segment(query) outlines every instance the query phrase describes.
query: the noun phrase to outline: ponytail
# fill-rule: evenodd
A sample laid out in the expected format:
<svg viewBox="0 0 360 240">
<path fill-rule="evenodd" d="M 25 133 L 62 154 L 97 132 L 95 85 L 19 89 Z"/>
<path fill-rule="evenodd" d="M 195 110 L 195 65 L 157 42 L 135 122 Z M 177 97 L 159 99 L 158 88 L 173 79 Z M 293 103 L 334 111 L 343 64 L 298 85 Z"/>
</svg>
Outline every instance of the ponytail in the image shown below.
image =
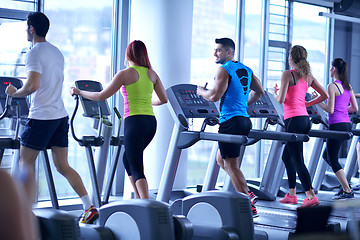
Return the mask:
<svg viewBox="0 0 360 240">
<path fill-rule="evenodd" d="M 297 65 L 297 70 L 301 76 L 302 76 L 306 77 L 311 74 L 311 70 L 309 62 L 305 59 L 301 60 L 300 60 Z"/>
<path fill-rule="evenodd" d="M 350 91 L 352 89 L 350 83 L 349 84 L 348 71 L 348 65 L 344 60 L 340 58 L 337 58 L 333 60 L 331 64 L 333 68 L 334 67 L 335 67 L 340 78 L 340 80 L 345 89 L 349 90 Z"/>
<path fill-rule="evenodd" d="M 296 45 L 292 47 L 290 51 L 290 55 L 293 61 L 296 66 L 296 70 L 298 71 L 301 76 L 306 77 L 310 75 L 311 75 L 311 70 L 309 62 L 307 60 L 307 53 L 306 49 L 302 46 L 298 45 Z"/>
</svg>

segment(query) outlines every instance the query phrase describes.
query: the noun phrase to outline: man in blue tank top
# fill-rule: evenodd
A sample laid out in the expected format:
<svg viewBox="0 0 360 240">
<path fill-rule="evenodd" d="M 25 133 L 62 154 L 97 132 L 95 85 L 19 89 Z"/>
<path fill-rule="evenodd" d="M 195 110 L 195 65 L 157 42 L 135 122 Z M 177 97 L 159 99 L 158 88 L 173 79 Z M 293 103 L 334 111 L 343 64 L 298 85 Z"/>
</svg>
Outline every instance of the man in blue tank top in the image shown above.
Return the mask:
<svg viewBox="0 0 360 240">
<path fill-rule="evenodd" d="M 252 70 L 243 64 L 234 59 L 235 44 L 230 38 L 221 38 L 215 40 L 216 46 L 214 54 L 216 58 L 216 63 L 221 64 L 216 73 L 214 81 L 214 86 L 211 90 L 199 86 L 196 93 L 209 101 L 215 102 L 220 100 L 220 120 L 219 133 L 242 135 L 248 135 L 252 127 L 251 121 L 247 112 L 247 106 L 254 103 L 264 94 L 264 90 L 259 79 L 254 75 Z M 254 205 L 257 198 L 249 189 L 245 178 L 239 167 L 240 144 L 219 142 L 219 150 L 217 156 L 217 162 L 229 175 L 234 186 L 237 191 L 249 195 L 251 199 L 252 209 L 254 218 L 258 216 L 256 209 Z"/>
</svg>

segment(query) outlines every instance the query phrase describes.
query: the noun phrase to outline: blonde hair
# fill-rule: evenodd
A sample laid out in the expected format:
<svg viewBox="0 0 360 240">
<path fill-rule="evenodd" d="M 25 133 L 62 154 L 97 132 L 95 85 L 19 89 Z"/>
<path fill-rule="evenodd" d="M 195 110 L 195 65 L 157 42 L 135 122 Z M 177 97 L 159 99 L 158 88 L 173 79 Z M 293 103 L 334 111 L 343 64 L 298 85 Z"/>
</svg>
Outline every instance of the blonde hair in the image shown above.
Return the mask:
<svg viewBox="0 0 360 240">
<path fill-rule="evenodd" d="M 296 45 L 292 47 L 290 51 L 290 55 L 295 65 L 295 69 L 299 72 L 300 75 L 306 77 L 310 75 L 311 75 L 311 70 L 309 62 L 307 60 L 307 53 L 306 49 L 302 46 L 298 45 Z"/>
</svg>

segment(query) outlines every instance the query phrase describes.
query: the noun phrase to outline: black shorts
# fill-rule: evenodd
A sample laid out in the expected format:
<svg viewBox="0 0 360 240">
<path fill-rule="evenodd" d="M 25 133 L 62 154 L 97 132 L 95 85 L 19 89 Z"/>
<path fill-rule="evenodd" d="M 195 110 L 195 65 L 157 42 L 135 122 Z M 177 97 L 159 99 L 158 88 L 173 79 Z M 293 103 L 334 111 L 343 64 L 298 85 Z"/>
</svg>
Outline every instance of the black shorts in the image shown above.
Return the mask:
<svg viewBox="0 0 360 240">
<path fill-rule="evenodd" d="M 248 135 L 252 127 L 252 123 L 250 119 L 250 118 L 242 116 L 236 116 L 222 123 L 220 123 L 219 131 L 217 132 L 225 134 L 244 135 Z M 227 143 L 223 142 L 219 142 L 219 147 L 221 155 L 223 159 L 230 158 L 235 158 L 239 157 L 241 144 Z"/>
<path fill-rule="evenodd" d="M 68 116 L 63 118 L 52 120 L 44 120 L 28 119 L 25 125 L 25 128 L 22 134 L 20 139 L 21 145 L 32 149 L 39 150 L 43 150 L 47 148 L 51 148 L 52 146 L 63 147 L 68 147 L 68 140 L 69 120 Z"/>
</svg>

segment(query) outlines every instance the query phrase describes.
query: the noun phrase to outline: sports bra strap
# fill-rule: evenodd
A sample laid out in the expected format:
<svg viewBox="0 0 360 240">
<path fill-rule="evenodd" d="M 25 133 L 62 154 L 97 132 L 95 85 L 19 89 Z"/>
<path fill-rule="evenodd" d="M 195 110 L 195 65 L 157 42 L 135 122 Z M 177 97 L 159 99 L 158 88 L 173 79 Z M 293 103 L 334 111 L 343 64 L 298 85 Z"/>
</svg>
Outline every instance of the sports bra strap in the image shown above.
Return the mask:
<svg viewBox="0 0 360 240">
<path fill-rule="evenodd" d="M 296 82 L 293 72 L 290 70 L 291 73 L 294 81 L 294 85 L 296 85 Z"/>
<path fill-rule="evenodd" d="M 334 82 L 332 83 L 336 86 L 340 93 L 341 96 L 342 94 L 342 93 L 340 89 L 336 83 Z"/>
</svg>

